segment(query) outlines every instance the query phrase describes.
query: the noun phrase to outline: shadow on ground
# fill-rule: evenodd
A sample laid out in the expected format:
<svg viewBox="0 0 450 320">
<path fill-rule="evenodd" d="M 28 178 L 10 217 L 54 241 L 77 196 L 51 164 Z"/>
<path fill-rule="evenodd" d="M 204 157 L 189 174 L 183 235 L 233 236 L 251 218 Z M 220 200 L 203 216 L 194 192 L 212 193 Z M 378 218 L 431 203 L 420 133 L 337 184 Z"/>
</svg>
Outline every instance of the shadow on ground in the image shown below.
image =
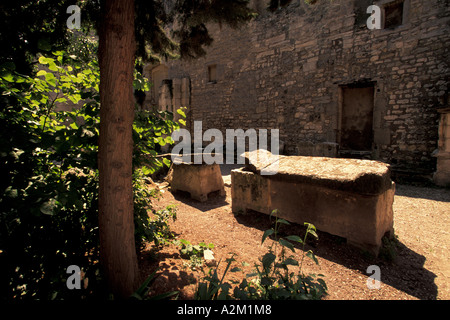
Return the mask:
<svg viewBox="0 0 450 320">
<path fill-rule="evenodd" d="M 230 205 L 225 196 L 219 195 L 220 191 L 212 192 L 208 195 L 208 201 L 202 202 L 192 199 L 189 192 L 182 191 L 178 190 L 178 191 L 172 193 L 173 197 L 178 201 L 182 202 L 185 204 L 195 208 L 203 212 L 213 210 L 225 206 Z"/>
<path fill-rule="evenodd" d="M 385 246 L 378 257 L 374 257 L 369 254 L 347 244 L 345 239 L 323 232 L 318 231 L 319 241 L 309 241 L 306 250 L 312 249 L 316 256 L 369 276 L 366 269 L 371 265 L 378 265 L 381 270 L 381 282 L 422 300 L 436 300 L 438 292 L 435 282 L 436 275 L 423 267 L 427 257 L 416 252 L 395 238 L 386 242 Z M 436 196 L 436 190 L 419 186 L 406 188 L 399 183 L 396 187 L 396 195 L 407 197 L 420 198 L 438 201 L 450 202 L 450 189 L 440 189 Z M 176 200 L 204 212 L 230 205 L 226 197 L 218 194 L 209 194 L 207 202 L 201 202 L 191 199 L 189 193 L 178 192 L 173 194 Z M 256 228 L 262 232 L 273 227 L 268 215 L 249 210 L 247 214 L 234 216 L 237 222 L 251 228 Z M 281 235 L 297 235 L 303 237 L 306 230 L 304 226 L 295 224 L 288 226 L 283 226 Z M 168 268 L 167 277 L 179 277 L 182 282 L 188 281 L 189 275 L 183 275 Z M 234 167 L 222 167 L 222 173 L 225 178 Z M 300 246 L 296 248 L 301 250 Z"/>
<path fill-rule="evenodd" d="M 326 233 L 318 231 L 319 240 L 311 239 L 307 242 L 306 250 L 312 249 L 315 255 L 327 260 L 344 266 L 350 269 L 357 270 L 364 274 L 371 275 L 367 273 L 367 267 L 371 265 L 376 265 L 380 267 L 381 271 L 381 282 L 422 300 L 435 300 L 437 297 L 437 287 L 434 281 L 437 275 L 424 268 L 425 257 L 408 248 L 407 246 L 395 239 L 388 241 L 380 253 L 379 257 L 373 257 L 368 253 L 346 244 L 346 239 Z M 241 215 L 235 216 L 238 222 L 247 226 L 260 229 L 263 232 L 272 227 L 267 215 L 252 211 L 250 211 L 245 215 Z M 303 238 L 306 231 L 306 227 L 296 224 L 292 224 L 289 226 L 282 226 L 281 232 L 280 236 L 293 235 L 298 235 Z M 301 250 L 300 245 L 296 245 L 297 250 Z"/>
<path fill-rule="evenodd" d="M 179 254 L 177 253 L 173 253 L 159 252 L 155 254 L 152 250 L 141 253 L 140 260 L 140 269 L 145 271 L 141 276 L 143 282 L 149 273 L 156 272 L 149 285 L 150 289 L 150 296 L 168 294 L 166 293 L 177 292 L 176 296 L 182 299 L 187 298 L 182 295 L 181 288 L 197 283 L 197 278 L 195 277 L 190 269 L 180 269 L 175 262 L 168 262 L 160 263 L 160 261 L 170 261 L 170 259 L 180 259 Z"/>
<path fill-rule="evenodd" d="M 434 186 L 430 187 L 414 186 L 405 186 L 400 184 L 396 184 L 396 191 L 395 196 L 401 196 L 414 198 L 418 198 L 436 201 L 446 202 L 450 202 L 450 188 L 442 188 Z"/>
</svg>

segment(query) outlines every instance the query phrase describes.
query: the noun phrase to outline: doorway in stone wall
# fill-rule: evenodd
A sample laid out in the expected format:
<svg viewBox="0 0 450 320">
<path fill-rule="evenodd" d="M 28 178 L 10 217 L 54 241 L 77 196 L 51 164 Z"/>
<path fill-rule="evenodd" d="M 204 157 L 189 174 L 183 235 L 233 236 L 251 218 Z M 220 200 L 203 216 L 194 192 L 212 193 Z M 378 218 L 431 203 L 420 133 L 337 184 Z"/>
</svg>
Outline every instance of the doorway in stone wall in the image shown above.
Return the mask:
<svg viewBox="0 0 450 320">
<path fill-rule="evenodd" d="M 360 154 L 371 154 L 373 143 L 373 121 L 374 99 L 374 83 L 364 83 L 362 84 L 353 84 L 340 87 L 340 133 L 338 142 L 340 146 L 341 153 L 353 155 Z"/>
<path fill-rule="evenodd" d="M 154 65 L 156 64 L 148 64 L 144 69 L 144 76 L 148 78 L 151 84 L 150 92 L 147 92 L 145 100 L 146 104 L 150 106 L 154 106 L 158 105 L 159 99 L 160 90 L 164 80 L 168 79 L 168 67 L 163 64 Z"/>
</svg>

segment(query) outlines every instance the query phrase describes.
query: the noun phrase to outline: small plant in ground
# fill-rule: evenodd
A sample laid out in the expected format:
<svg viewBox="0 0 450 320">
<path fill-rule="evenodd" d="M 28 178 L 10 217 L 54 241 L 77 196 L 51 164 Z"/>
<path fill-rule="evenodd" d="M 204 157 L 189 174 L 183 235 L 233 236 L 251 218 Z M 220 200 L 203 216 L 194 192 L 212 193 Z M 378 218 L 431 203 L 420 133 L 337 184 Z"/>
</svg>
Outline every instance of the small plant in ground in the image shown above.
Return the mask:
<svg viewBox="0 0 450 320">
<path fill-rule="evenodd" d="M 382 242 L 383 244 L 380 250 L 379 255 L 380 258 L 383 259 L 388 262 L 394 262 L 396 259 L 398 254 L 398 250 L 399 242 L 397 236 L 395 236 L 391 238 L 387 238 L 386 236 L 382 238 Z"/>
<path fill-rule="evenodd" d="M 149 219 L 149 224 L 150 232 L 153 236 L 153 240 L 156 246 L 169 244 L 170 242 L 169 240 L 174 238 L 174 233 L 170 230 L 169 220 L 175 221 L 177 217 L 177 208 L 173 205 L 168 205 L 165 209 L 159 210 L 154 212 L 154 217 Z"/>
<path fill-rule="evenodd" d="M 312 250 L 305 252 L 305 246 L 308 235 L 317 237 L 315 226 L 309 223 L 305 223 L 307 229 L 303 240 L 299 236 L 293 235 L 282 237 L 278 236 L 279 229 L 282 224 L 289 225 L 289 222 L 276 216 L 278 210 L 274 210 L 271 215 L 275 215 L 275 227 L 264 232 L 262 239 L 263 244 L 268 237 L 273 235 L 275 241 L 269 248 L 269 252 L 264 255 L 260 261 L 261 265 L 255 265 L 255 272 L 247 276 L 250 281 L 245 280 L 234 291 L 235 298 L 246 299 L 269 299 L 273 300 L 284 299 L 320 299 L 327 291 L 327 286 L 321 275 L 310 274 L 306 276 L 303 272 L 303 264 L 305 256 L 311 258 L 318 266 L 318 262 Z M 293 255 L 288 255 L 289 250 L 295 253 L 295 249 L 291 241 L 301 244 L 303 253 L 299 263 Z M 299 267 L 298 274 L 289 270 L 289 266 L 295 266 Z"/>
<path fill-rule="evenodd" d="M 231 263 L 235 261 L 233 253 L 232 258 L 226 259 L 227 264 L 222 277 L 219 279 L 217 271 L 219 267 L 220 261 L 216 269 L 210 268 L 208 274 L 203 278 L 204 282 L 199 282 L 195 295 L 195 300 L 228 300 L 233 299 L 229 292 L 232 287 L 228 282 L 224 282 L 224 279 L 231 265 Z M 240 271 L 240 268 L 234 268 L 229 271 L 233 272 Z"/>
<path fill-rule="evenodd" d="M 165 293 L 155 296 L 149 296 L 148 294 L 149 288 L 151 284 L 156 278 L 157 277 L 156 272 L 159 270 L 157 269 L 149 276 L 147 278 L 141 285 L 130 297 L 130 299 L 143 300 L 160 300 L 169 298 L 175 296 L 177 296 L 179 292 L 178 291 L 174 291 Z"/>
<path fill-rule="evenodd" d="M 232 296 L 229 292 L 231 285 L 223 281 L 234 259 L 233 258 L 227 259 L 228 264 L 221 279 L 217 276 L 217 269 L 211 269 L 208 276 L 204 278 L 205 282 L 200 282 L 197 291 L 196 298 L 201 299 L 264 299 L 268 300 L 297 299 L 319 299 L 325 295 L 327 291 L 327 287 L 322 275 L 310 274 L 306 276 L 303 272 L 303 264 L 305 256 L 312 259 L 318 265 L 318 261 L 311 250 L 305 252 L 305 245 L 308 234 L 317 238 L 315 226 L 309 223 L 305 223 L 307 229 L 303 239 L 295 235 L 284 237 L 279 237 L 279 229 L 282 224 L 289 225 L 289 222 L 276 216 L 277 212 L 275 209 L 270 216 L 275 215 L 275 227 L 264 232 L 262 239 L 262 244 L 269 236 L 273 236 L 274 240 L 273 244 L 269 247 L 269 251 L 260 259 L 260 264 L 255 264 L 255 272 L 247 275 L 242 281 L 234 290 Z M 293 255 L 288 255 L 289 250 L 295 253 L 295 248 L 291 241 L 301 244 L 303 253 L 299 263 Z M 297 273 L 290 270 L 290 266 L 299 268 Z M 232 272 L 239 271 L 239 268 L 232 268 Z"/>
<path fill-rule="evenodd" d="M 180 247 L 181 257 L 190 261 L 186 265 L 190 267 L 190 268 L 194 270 L 199 267 L 202 267 L 204 263 L 203 255 L 206 250 L 211 250 L 214 248 L 214 244 L 212 243 L 207 244 L 203 242 L 196 245 L 191 244 L 188 240 L 182 239 L 176 241 L 175 239 L 174 244 Z"/>
</svg>

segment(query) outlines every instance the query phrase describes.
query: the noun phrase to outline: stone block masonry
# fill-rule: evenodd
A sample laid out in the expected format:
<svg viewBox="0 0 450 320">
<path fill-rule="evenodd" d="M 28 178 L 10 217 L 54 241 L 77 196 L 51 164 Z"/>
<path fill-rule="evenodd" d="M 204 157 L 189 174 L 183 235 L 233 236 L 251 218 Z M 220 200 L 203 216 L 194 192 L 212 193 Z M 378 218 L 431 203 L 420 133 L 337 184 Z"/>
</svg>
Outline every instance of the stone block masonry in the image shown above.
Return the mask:
<svg viewBox="0 0 450 320">
<path fill-rule="evenodd" d="M 445 0 L 403 0 L 401 25 L 371 31 L 365 25 L 367 18 L 365 2 L 379 4 L 381 8 L 392 3 L 386 0 L 378 1 L 320 0 L 311 5 L 301 1 L 292 1 L 290 5 L 273 13 L 262 10 L 258 18 L 237 30 L 226 27 L 210 26 L 214 42 L 204 58 L 189 62 L 175 61 L 167 62 L 169 79 L 190 79 L 188 129 L 196 121 L 203 121 L 203 129 L 216 128 L 221 130 L 241 128 L 245 130 L 249 128 L 279 129 L 286 155 L 297 154 L 300 145 L 330 143 L 339 144 L 338 156 L 362 156 L 390 163 L 393 171 L 416 172 L 430 174 L 436 170 L 436 158 L 431 155 L 438 147 L 439 109 L 448 107 L 448 99 L 450 24 L 450 7 Z M 252 1 L 260 9 L 265 5 L 260 1 Z"/>
</svg>

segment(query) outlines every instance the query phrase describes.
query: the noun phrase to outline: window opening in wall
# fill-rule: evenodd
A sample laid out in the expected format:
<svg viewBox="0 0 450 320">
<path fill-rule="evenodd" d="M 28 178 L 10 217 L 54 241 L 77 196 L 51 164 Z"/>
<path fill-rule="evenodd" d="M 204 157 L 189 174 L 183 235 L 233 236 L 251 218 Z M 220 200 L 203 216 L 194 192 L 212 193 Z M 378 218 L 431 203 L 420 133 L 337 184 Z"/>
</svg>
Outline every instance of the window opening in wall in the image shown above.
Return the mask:
<svg viewBox="0 0 450 320">
<path fill-rule="evenodd" d="M 384 7 L 384 27 L 385 29 L 394 28 L 403 24 L 404 1 L 405 0 L 398 0 L 390 3 L 387 3 Z"/>
<path fill-rule="evenodd" d="M 212 83 L 216 83 L 217 81 L 217 65 L 209 65 L 208 68 L 208 82 Z"/>
</svg>

